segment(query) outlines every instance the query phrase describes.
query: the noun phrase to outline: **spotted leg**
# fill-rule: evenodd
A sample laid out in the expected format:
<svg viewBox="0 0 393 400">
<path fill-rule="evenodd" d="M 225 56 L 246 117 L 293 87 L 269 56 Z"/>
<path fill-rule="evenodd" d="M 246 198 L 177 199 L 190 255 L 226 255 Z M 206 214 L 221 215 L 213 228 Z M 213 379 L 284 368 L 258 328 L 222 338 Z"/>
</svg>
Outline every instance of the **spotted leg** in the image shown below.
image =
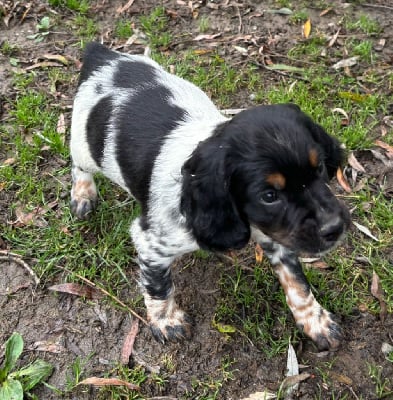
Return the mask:
<svg viewBox="0 0 393 400">
<path fill-rule="evenodd" d="M 72 173 L 71 206 L 71 212 L 76 216 L 81 219 L 86 219 L 89 215 L 94 209 L 96 205 L 97 201 L 97 191 L 95 183 L 92 174 L 84 171 L 77 166 L 73 165 L 72 169 Z"/>
<path fill-rule="evenodd" d="M 192 334 L 192 326 L 190 317 L 180 309 L 175 300 L 175 290 L 171 275 L 171 264 L 179 253 L 173 249 L 169 249 L 157 235 L 150 230 L 141 228 L 141 219 L 137 218 L 133 223 L 131 229 L 131 233 L 133 240 L 138 252 L 138 259 L 140 270 L 140 282 L 142 289 L 147 310 L 147 318 L 153 335 L 156 340 L 162 343 L 169 341 L 176 341 L 190 338 Z"/>
<path fill-rule="evenodd" d="M 285 293 L 287 303 L 295 319 L 297 326 L 303 330 L 316 344 L 320 350 L 335 349 L 339 346 L 342 338 L 342 331 L 340 327 L 333 319 L 332 314 L 322 307 L 317 301 L 312 293 L 309 285 L 303 272 L 302 267 L 295 253 L 276 243 L 267 241 L 260 243 L 273 266 L 274 270 L 277 275 Z"/>
</svg>

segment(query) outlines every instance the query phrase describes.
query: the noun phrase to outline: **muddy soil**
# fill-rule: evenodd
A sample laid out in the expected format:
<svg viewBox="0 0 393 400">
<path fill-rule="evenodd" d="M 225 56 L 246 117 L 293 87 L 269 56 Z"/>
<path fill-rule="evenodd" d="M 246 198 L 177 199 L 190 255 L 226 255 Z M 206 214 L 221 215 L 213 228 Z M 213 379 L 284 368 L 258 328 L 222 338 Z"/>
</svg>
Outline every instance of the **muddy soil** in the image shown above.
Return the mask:
<svg viewBox="0 0 393 400">
<path fill-rule="evenodd" d="M 211 325 L 219 295 L 218 281 L 223 271 L 229 274 L 233 273 L 225 259 L 212 255 L 202 260 L 188 255 L 177 263 L 174 277 L 178 291 L 179 304 L 191 314 L 195 321 L 194 337 L 190 342 L 161 346 L 153 340 L 147 327 L 141 324 L 130 365 L 142 365 L 152 378 L 141 385 L 145 397 L 169 396 L 164 398 L 188 398 L 195 382 L 218 378 L 223 358 L 235 360 L 231 367 L 233 377 L 224 383 L 216 399 L 242 399 L 253 393 L 267 389 L 276 393 L 286 373 L 286 354 L 270 358 L 241 335 L 232 335 L 230 340 Z M 14 331 L 19 331 L 23 336 L 26 348 L 24 361 L 40 357 L 52 363 L 56 368 L 48 383 L 61 389 L 66 387 L 68 369 L 78 355 L 82 359 L 89 358 L 85 367 L 88 376 L 101 376 L 111 370 L 113 364 L 119 360 L 124 339 L 130 328 L 132 320 L 129 314 L 100 299 L 88 301 L 76 296 L 57 294 L 47 290 L 49 286 L 64 281 L 62 272 L 44 285 L 35 285 L 30 274 L 17 262 L 2 260 L 0 266 L 0 344 Z M 377 399 L 375 384 L 369 376 L 368 364 L 383 366 L 383 379 L 389 380 L 392 389 L 393 364 L 387 361 L 380 348 L 384 342 L 392 343 L 393 316 L 389 314 L 383 324 L 375 314 L 354 309 L 352 316 L 341 321 L 346 335 L 343 345 L 336 353 L 319 353 L 308 339 L 302 338 L 296 345 L 297 356 L 305 372 L 312 374 L 309 379 L 301 383 L 293 398 L 305 399 Z M 232 46 L 235 37 L 248 35 L 259 38 L 255 49 L 268 42 L 276 61 L 300 40 L 299 25 L 289 23 L 285 15 L 267 13 L 266 10 L 279 8 L 273 1 L 201 1 L 196 10 L 201 15 L 209 16 L 210 24 L 209 33 L 221 32 L 219 50 L 227 62 L 235 62 L 242 57 Z M 7 40 L 19 48 L 18 57 L 25 66 L 34 64 L 43 53 L 62 54 L 72 60 L 80 60 L 80 53 L 76 38 L 60 26 L 43 43 L 35 43 L 25 37 L 35 32 L 36 23 L 51 10 L 47 3 L 39 1 L 18 4 L 6 1 L 0 3 L 12 9 L 13 15 L 7 22 L 0 22 L 0 42 Z M 329 24 L 338 24 L 344 13 L 355 16 L 364 13 L 377 20 L 382 28 L 381 35 L 372 38 L 376 43 L 381 39 L 387 40 L 381 54 L 384 64 L 392 66 L 393 56 L 393 17 L 392 4 L 386 0 L 373 2 L 374 7 L 331 1 L 332 10 L 328 18 L 319 16 L 321 10 L 309 6 L 308 11 L 314 26 L 322 31 L 329 31 Z M 117 8 L 127 2 L 98 0 L 91 2 L 100 31 L 99 37 L 108 45 L 125 51 L 143 53 L 143 45 L 127 45 L 114 38 L 112 30 Z M 165 0 L 161 2 L 171 14 L 170 28 L 174 35 L 186 32 L 193 37 L 199 34 L 197 22 L 186 2 Z M 0 56 L 0 97 L 12 97 L 11 67 L 7 58 Z M 134 19 L 151 11 L 156 2 L 136 0 L 125 12 L 125 17 Z M 64 109 L 68 124 L 75 85 L 58 88 L 58 100 Z M 12 219 L 9 205 L 15 200 L 11 194 L 0 191 L 0 211 L 2 224 Z M 65 397 L 80 399 L 94 399 L 97 392 L 93 389 L 80 388 Z M 253 104 L 248 93 L 242 93 L 232 99 L 232 107 L 245 107 Z M 260 70 L 268 88 L 284 78 L 279 73 Z M 166 49 L 169 53 L 189 47 L 200 48 L 201 44 L 184 40 Z M 334 361 L 334 366 L 327 385 L 318 368 Z M 166 374 L 167 380 L 160 391 L 153 382 L 154 372 Z M 42 399 L 59 398 L 53 391 L 42 387 L 35 392 Z M 377 161 L 364 159 L 363 163 L 372 175 L 378 171 Z M 129 289 L 120 294 L 123 299 L 138 295 L 136 286 L 134 291 Z M 137 266 L 130 262 L 129 275 L 132 280 L 137 274 Z M 1 242 L 2 249 L 17 250 L 17 244 Z M 59 160 L 48 160 L 48 168 L 59 169 Z M 173 367 L 169 372 L 162 359 L 171 359 Z M 65 10 L 63 20 L 65 25 L 73 14 Z M 75 62 L 67 67 L 75 70 L 76 77 L 79 63 Z M 34 267 L 34 259 L 25 261 Z M 250 38 L 246 45 L 254 45 Z M 48 84 L 43 80 L 42 88 Z M 68 201 L 64 198 L 64 208 Z M 3 353 L 0 349 L 0 361 Z"/>
</svg>

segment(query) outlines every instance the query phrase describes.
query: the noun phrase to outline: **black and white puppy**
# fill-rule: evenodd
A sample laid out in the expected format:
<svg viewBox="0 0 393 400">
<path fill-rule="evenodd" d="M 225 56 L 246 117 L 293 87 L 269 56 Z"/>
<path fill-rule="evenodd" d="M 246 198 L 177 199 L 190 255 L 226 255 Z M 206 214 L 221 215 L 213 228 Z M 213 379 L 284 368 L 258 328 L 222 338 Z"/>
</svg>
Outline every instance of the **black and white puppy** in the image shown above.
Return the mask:
<svg viewBox="0 0 393 400">
<path fill-rule="evenodd" d="M 251 238 L 261 245 L 272 264 L 285 292 L 287 301 L 296 321 L 321 349 L 338 347 L 342 332 L 332 317 L 314 298 L 297 257 L 299 253 L 320 254 L 336 246 L 349 226 L 349 213 L 332 193 L 327 184 L 343 160 L 339 144 L 295 105 L 287 104 L 256 107 L 240 113 L 231 119 L 224 117 L 205 94 L 193 84 L 163 70 L 157 63 L 146 57 L 118 53 L 94 42 L 86 46 L 78 90 L 74 102 L 71 133 L 72 172 L 71 210 L 78 218 L 86 218 L 96 205 L 97 195 L 93 174 L 99 171 L 133 195 L 141 204 L 141 216 L 133 221 L 130 232 L 139 257 L 141 283 L 151 330 L 156 339 L 162 342 L 190 337 L 192 328 L 188 317 L 176 304 L 170 266 L 177 257 L 201 248 L 217 251 L 243 248 Z"/>
</svg>

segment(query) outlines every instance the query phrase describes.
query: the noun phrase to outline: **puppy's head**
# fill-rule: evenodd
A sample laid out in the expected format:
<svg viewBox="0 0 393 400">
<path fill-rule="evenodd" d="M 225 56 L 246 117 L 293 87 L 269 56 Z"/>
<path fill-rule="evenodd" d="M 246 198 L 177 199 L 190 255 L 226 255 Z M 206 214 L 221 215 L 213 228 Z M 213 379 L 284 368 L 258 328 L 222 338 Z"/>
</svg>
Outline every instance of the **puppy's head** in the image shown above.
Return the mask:
<svg viewBox="0 0 393 400">
<path fill-rule="evenodd" d="M 261 106 L 243 112 L 219 127 L 213 136 L 200 144 L 183 168 L 184 180 L 182 198 L 182 211 L 185 215 L 194 235 L 202 247 L 218 250 L 243 247 L 250 237 L 250 225 L 258 229 L 277 242 L 294 251 L 314 254 L 323 252 L 334 246 L 344 234 L 349 224 L 349 212 L 333 195 L 327 184 L 341 163 L 343 155 L 338 142 L 317 125 L 296 106 L 288 105 Z"/>
</svg>

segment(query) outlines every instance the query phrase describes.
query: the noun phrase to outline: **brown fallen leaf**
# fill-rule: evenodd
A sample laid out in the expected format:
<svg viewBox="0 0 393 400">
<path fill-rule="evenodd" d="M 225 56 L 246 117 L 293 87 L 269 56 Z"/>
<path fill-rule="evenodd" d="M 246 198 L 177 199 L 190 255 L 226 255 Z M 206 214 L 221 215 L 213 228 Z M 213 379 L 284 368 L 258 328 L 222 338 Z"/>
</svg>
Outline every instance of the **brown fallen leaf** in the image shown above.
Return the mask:
<svg viewBox="0 0 393 400">
<path fill-rule="evenodd" d="M 365 173 L 366 173 L 366 170 L 364 168 L 360 163 L 355 156 L 353 152 L 351 152 L 348 157 L 348 162 L 351 167 L 360 172 Z"/>
<path fill-rule="evenodd" d="M 343 68 L 347 68 L 356 65 L 359 58 L 359 56 L 356 56 L 345 59 L 344 59 L 332 65 L 332 68 L 337 70 Z"/>
<path fill-rule="evenodd" d="M 337 179 L 340 185 L 344 190 L 345 192 L 350 193 L 352 192 L 352 190 L 349 184 L 344 176 L 341 168 L 338 168 L 336 174 Z"/>
<path fill-rule="evenodd" d="M 309 17 L 306 22 L 304 24 L 302 28 L 302 31 L 303 37 L 308 38 L 310 36 L 311 30 L 311 21 Z"/>
<path fill-rule="evenodd" d="M 61 134 L 65 134 L 66 130 L 66 126 L 64 114 L 62 112 L 59 116 L 57 123 L 57 129 L 56 127 L 57 133 Z"/>
<path fill-rule="evenodd" d="M 375 298 L 379 300 L 380 306 L 380 318 L 382 322 L 386 319 L 387 313 L 387 306 L 385 300 L 384 292 L 379 277 L 375 271 L 373 271 L 372 281 L 371 286 L 371 293 Z"/>
<path fill-rule="evenodd" d="M 65 353 L 67 350 L 60 343 L 51 341 L 37 341 L 32 344 L 29 348 L 29 350 L 39 351 L 48 352 L 56 354 Z"/>
<path fill-rule="evenodd" d="M 334 9 L 332 7 L 328 7 L 330 8 L 325 9 L 321 12 L 320 12 L 319 16 L 321 17 L 327 14 Z"/>
<path fill-rule="evenodd" d="M 130 357 L 132 353 L 135 340 L 137 334 L 139 329 L 139 323 L 138 319 L 133 319 L 130 330 L 127 335 L 124 341 L 122 349 L 121 354 L 120 362 L 124 365 L 128 365 Z"/>
<path fill-rule="evenodd" d="M 263 250 L 259 244 L 256 244 L 255 249 L 255 259 L 256 263 L 260 264 L 262 262 L 264 253 Z"/>
<path fill-rule="evenodd" d="M 35 207 L 32 211 L 26 213 L 23 206 L 18 206 L 15 211 L 16 217 L 16 221 L 10 222 L 8 224 L 20 227 L 30 225 L 38 227 L 45 227 L 49 224 L 43 217 L 49 210 L 55 208 L 58 204 L 57 200 L 49 203 L 45 207 L 39 206 Z"/>
<path fill-rule="evenodd" d="M 374 143 L 375 145 L 382 148 L 387 151 L 387 154 L 386 154 L 389 159 L 393 159 L 393 146 L 390 145 L 382 141 L 377 139 Z"/>
<path fill-rule="evenodd" d="M 363 225 L 355 221 L 352 221 L 352 224 L 360 231 L 367 236 L 376 241 L 379 242 L 379 239 L 371 233 L 370 229 Z"/>
<path fill-rule="evenodd" d="M 32 70 L 38 68 L 58 67 L 60 67 L 63 65 L 59 63 L 52 61 L 42 61 L 44 62 L 39 62 L 24 68 L 24 71 L 27 71 Z"/>
<path fill-rule="evenodd" d="M 291 376 L 286 377 L 283 381 L 281 385 L 281 388 L 284 389 L 297 384 L 307 379 L 312 376 L 310 373 L 303 372 L 303 373 L 297 375 Z"/>
<path fill-rule="evenodd" d="M 77 384 L 78 385 L 92 385 L 96 387 L 109 386 L 126 386 L 128 389 L 137 391 L 140 390 L 140 387 L 136 385 L 120 379 L 116 378 L 105 378 L 91 377 L 85 379 Z"/>
<path fill-rule="evenodd" d="M 341 30 L 341 29 L 340 27 L 334 35 L 333 35 L 328 44 L 329 49 L 331 47 L 332 47 L 337 40 L 339 34 Z"/>
<path fill-rule="evenodd" d="M 45 54 L 41 57 L 43 58 L 52 61 L 57 61 L 64 65 L 68 65 L 69 63 L 68 59 L 64 56 L 59 54 Z"/>
<path fill-rule="evenodd" d="M 196 36 L 193 40 L 195 41 L 208 40 L 212 40 L 222 35 L 220 34 L 222 33 L 218 33 L 214 34 L 201 34 Z"/>
<path fill-rule="evenodd" d="M 329 371 L 328 374 L 330 378 L 336 381 L 344 384 L 348 386 L 352 386 L 353 383 L 352 379 L 345 375 L 337 373 L 333 371 Z"/>
<path fill-rule="evenodd" d="M 266 389 L 262 392 L 256 392 L 251 394 L 247 397 L 245 398 L 240 399 L 242 400 L 267 400 L 276 399 L 277 397 L 277 395 L 268 391 Z"/>
<path fill-rule="evenodd" d="M 318 261 L 311 263 L 311 265 L 313 268 L 322 269 L 328 269 L 329 267 L 329 263 L 328 265 L 325 261 L 319 260 L 321 261 Z"/>
<path fill-rule="evenodd" d="M 5 160 L 4 160 L 2 165 L 5 166 L 9 166 L 15 164 L 16 160 L 16 158 L 12 157 L 10 158 L 9 158 Z"/>
<path fill-rule="evenodd" d="M 53 291 L 76 295 L 82 297 L 92 300 L 93 299 L 97 299 L 102 298 L 101 292 L 94 288 L 76 283 L 62 283 L 64 284 L 52 285 L 48 289 Z"/>
<path fill-rule="evenodd" d="M 118 7 L 116 11 L 118 15 L 119 14 L 120 14 L 128 10 L 133 4 L 135 0 L 129 0 L 124 6 L 120 7 Z"/>
</svg>

